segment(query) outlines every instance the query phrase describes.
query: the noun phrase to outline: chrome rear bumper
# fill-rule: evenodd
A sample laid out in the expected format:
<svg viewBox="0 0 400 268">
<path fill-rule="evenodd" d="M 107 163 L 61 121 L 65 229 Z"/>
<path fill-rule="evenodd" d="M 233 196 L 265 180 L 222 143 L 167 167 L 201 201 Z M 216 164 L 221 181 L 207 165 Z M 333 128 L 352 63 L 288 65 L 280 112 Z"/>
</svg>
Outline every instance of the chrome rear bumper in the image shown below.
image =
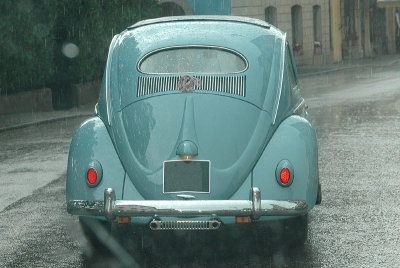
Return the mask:
<svg viewBox="0 0 400 268">
<path fill-rule="evenodd" d="M 67 205 L 67 209 L 70 214 L 82 216 L 105 216 L 109 221 L 114 220 L 116 216 L 148 216 L 152 217 L 157 216 L 166 216 L 170 217 L 191 216 L 249 216 L 253 219 L 257 219 L 261 216 L 298 216 L 306 214 L 308 206 L 307 202 L 298 200 L 262 200 L 259 188 L 253 187 L 251 191 L 252 200 L 140 200 L 136 201 L 132 200 L 116 200 L 113 188 L 106 188 L 104 195 L 104 200 L 95 200 L 91 201 L 75 200 L 68 201 Z"/>
</svg>

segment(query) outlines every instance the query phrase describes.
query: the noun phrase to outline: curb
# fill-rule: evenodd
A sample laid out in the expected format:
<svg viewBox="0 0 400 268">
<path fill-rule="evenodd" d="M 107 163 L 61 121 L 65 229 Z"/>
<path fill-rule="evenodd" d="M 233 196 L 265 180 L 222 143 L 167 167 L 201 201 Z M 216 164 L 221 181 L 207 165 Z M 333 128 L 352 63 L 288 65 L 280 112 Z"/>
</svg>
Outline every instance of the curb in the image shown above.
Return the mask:
<svg viewBox="0 0 400 268">
<path fill-rule="evenodd" d="M 14 125 L 0 128 L 0 133 L 12 130 L 28 127 L 34 125 L 36 125 L 50 123 L 67 119 L 71 119 L 81 117 L 90 116 L 94 115 L 91 113 L 82 113 L 80 114 L 65 116 L 56 117 L 47 119 L 24 123 Z"/>
<path fill-rule="evenodd" d="M 349 69 L 358 68 L 358 66 L 346 66 L 348 67 L 343 67 L 331 69 L 319 71 L 306 73 L 301 73 L 300 71 L 299 75 L 298 73 L 299 77 L 307 77 L 319 75 L 331 73 L 335 72 L 344 71 Z"/>
</svg>

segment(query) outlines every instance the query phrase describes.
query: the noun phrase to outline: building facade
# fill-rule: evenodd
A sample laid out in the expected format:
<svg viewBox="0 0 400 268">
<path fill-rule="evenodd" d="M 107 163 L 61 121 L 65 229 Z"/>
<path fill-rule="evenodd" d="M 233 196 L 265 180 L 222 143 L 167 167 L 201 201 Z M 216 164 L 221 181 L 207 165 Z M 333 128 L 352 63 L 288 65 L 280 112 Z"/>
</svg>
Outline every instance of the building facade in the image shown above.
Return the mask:
<svg viewBox="0 0 400 268">
<path fill-rule="evenodd" d="M 400 0 L 200 0 L 159 0 L 162 8 L 162 16 L 175 15 L 202 15 L 206 14 L 219 15 L 233 15 L 250 17 L 264 20 L 286 32 L 288 41 L 292 48 L 298 64 L 321 64 L 331 62 L 338 62 L 383 54 L 394 53 L 400 48 L 400 10 L 396 13 L 396 8 L 400 7 Z"/>
<path fill-rule="evenodd" d="M 253 0 L 231 0 L 231 14 L 235 15 L 251 17 L 264 20 L 276 26 L 287 33 L 287 39 L 292 48 L 298 64 L 319 64 L 324 63 L 330 60 L 329 0 Z"/>
</svg>

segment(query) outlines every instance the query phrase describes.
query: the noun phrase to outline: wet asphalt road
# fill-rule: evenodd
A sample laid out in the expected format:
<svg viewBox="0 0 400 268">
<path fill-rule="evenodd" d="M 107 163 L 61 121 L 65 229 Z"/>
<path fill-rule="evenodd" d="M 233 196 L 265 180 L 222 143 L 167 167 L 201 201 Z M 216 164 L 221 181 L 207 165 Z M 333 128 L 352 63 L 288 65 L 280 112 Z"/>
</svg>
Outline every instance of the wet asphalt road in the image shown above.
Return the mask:
<svg viewBox="0 0 400 268">
<path fill-rule="evenodd" d="M 146 255 L 136 259 L 143 267 L 267 267 L 271 266 L 294 267 L 400 267 L 400 223 L 399 219 L 400 189 L 400 67 L 396 65 L 382 68 L 367 68 L 325 75 L 301 78 L 301 84 L 312 121 L 317 130 L 319 147 L 319 165 L 323 196 L 322 204 L 313 209 L 309 216 L 309 235 L 304 247 L 289 248 L 283 243 L 272 244 L 233 236 L 225 241 L 218 241 L 212 252 L 195 254 L 195 258 L 182 258 L 173 244 L 164 248 L 164 252 L 156 256 Z M 84 118 L 80 118 L 46 124 L 0 133 L 0 267 L 122 267 L 121 263 L 111 254 L 91 248 L 85 239 L 76 218 L 66 214 L 65 199 L 65 179 L 66 161 L 70 140 L 74 130 Z M 207 244 L 199 248 L 211 248 Z"/>
</svg>

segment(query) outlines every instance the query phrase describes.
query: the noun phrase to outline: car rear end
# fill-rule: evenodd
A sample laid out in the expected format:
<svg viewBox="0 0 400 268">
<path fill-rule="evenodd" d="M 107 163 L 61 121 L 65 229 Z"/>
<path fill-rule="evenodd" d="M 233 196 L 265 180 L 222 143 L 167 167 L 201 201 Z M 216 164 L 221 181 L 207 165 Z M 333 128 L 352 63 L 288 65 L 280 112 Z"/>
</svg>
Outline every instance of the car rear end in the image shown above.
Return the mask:
<svg viewBox="0 0 400 268">
<path fill-rule="evenodd" d="M 144 226 L 151 230 L 216 230 L 223 226 L 306 215 L 315 203 L 318 183 L 317 154 L 315 131 L 302 113 L 297 112 L 299 99 L 288 84 L 286 39 L 285 34 L 261 21 L 242 18 L 220 17 L 184 17 L 148 21 L 134 25 L 113 39 L 99 99 L 97 117 L 87 121 L 77 131 L 72 142 L 68 166 L 67 197 L 68 211 L 73 215 L 90 216 L 116 223 L 128 223 L 134 226 Z M 101 180 L 92 185 L 88 176 L 91 168 L 101 175 Z"/>
</svg>

